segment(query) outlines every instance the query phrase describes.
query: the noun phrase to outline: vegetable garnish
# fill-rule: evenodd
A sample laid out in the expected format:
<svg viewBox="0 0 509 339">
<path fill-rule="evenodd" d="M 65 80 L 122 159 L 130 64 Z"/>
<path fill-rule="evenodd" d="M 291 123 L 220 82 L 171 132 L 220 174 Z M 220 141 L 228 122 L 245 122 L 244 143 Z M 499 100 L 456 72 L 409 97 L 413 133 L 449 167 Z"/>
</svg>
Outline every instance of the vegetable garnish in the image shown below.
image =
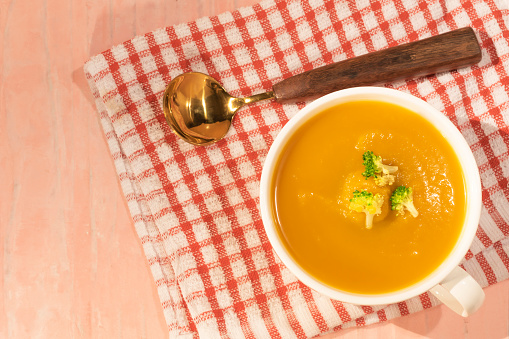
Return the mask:
<svg viewBox="0 0 509 339">
<path fill-rule="evenodd" d="M 373 220 L 374 216 L 381 213 L 381 207 L 383 203 L 383 196 L 379 194 L 372 195 L 374 194 L 367 191 L 363 191 L 355 190 L 353 193 L 353 197 L 350 201 L 349 209 L 358 212 L 364 212 L 366 215 L 366 229 L 372 229 Z"/>
<path fill-rule="evenodd" d="M 416 209 L 413 203 L 413 191 L 411 187 L 399 186 L 392 194 L 390 198 L 391 204 L 391 209 L 397 211 L 397 215 L 403 215 L 406 209 L 413 217 L 417 217 L 419 213 Z"/>
<path fill-rule="evenodd" d="M 382 163 L 382 157 L 376 155 L 371 151 L 366 151 L 363 155 L 363 164 L 365 167 L 365 171 L 361 174 L 367 179 L 373 177 L 376 184 L 380 186 L 391 185 L 394 183 L 395 179 L 392 173 L 394 173 L 398 170 L 398 166 L 394 166 L 386 165 Z"/>
</svg>

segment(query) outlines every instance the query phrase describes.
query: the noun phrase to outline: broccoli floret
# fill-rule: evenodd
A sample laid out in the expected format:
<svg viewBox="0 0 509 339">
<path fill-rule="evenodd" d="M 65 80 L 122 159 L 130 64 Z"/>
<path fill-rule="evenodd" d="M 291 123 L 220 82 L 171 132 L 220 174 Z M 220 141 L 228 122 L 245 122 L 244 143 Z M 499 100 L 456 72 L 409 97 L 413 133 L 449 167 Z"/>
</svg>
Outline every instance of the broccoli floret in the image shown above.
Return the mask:
<svg viewBox="0 0 509 339">
<path fill-rule="evenodd" d="M 365 171 L 361 174 L 367 179 L 374 176 L 375 183 L 380 186 L 391 185 L 394 183 L 395 179 L 392 174 L 398 170 L 398 166 L 391 166 L 382 164 L 382 157 L 376 155 L 371 151 L 366 151 L 363 155 L 363 164 L 365 167 Z"/>
<path fill-rule="evenodd" d="M 413 203 L 413 191 L 411 187 L 399 186 L 392 194 L 390 198 L 391 202 L 391 209 L 397 211 L 397 215 L 403 215 L 405 210 L 408 210 L 413 217 L 417 217 L 419 213 L 416 209 Z"/>
<path fill-rule="evenodd" d="M 383 196 L 379 194 L 372 195 L 374 194 L 365 190 L 363 191 L 355 190 L 353 193 L 353 197 L 350 201 L 349 209 L 353 210 L 357 212 L 364 212 L 366 215 L 366 229 L 372 229 L 373 220 L 374 216 L 381 213 L 381 207 L 383 203 Z"/>
</svg>

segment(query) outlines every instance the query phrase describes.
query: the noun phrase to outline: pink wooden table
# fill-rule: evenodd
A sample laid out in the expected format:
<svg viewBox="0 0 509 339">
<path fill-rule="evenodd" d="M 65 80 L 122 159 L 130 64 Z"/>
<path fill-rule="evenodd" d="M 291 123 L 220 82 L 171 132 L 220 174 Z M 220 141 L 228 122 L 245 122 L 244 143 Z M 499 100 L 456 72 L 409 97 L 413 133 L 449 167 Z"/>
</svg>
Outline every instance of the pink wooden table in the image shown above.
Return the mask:
<svg viewBox="0 0 509 339">
<path fill-rule="evenodd" d="M 122 1 L 34 0 L 26 1 L 0 0 L 0 195 L 0 257 L 3 273 L 0 283 L 0 338 L 167 338 L 166 326 L 154 283 L 126 207 L 89 90 L 81 66 L 91 56 L 132 37 L 155 29 L 252 4 L 258 0 L 126 0 Z M 509 280 L 486 289 L 486 303 L 478 313 L 467 319 L 457 316 L 443 306 L 382 324 L 342 331 L 325 338 L 507 338 L 509 333 Z"/>
</svg>

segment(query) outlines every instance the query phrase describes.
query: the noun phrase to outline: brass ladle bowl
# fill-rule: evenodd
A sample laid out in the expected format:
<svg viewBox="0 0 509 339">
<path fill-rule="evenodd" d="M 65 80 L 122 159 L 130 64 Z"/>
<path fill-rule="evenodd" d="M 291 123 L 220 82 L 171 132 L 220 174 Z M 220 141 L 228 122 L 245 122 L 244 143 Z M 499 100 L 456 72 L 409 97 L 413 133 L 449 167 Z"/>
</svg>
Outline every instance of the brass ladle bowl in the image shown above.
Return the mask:
<svg viewBox="0 0 509 339">
<path fill-rule="evenodd" d="M 206 145 L 222 139 L 227 132 L 235 114 L 243 105 L 266 99 L 270 99 L 274 97 L 273 91 L 244 98 L 237 98 L 230 96 L 216 80 L 209 76 L 202 73 L 190 72 L 178 76 L 171 81 L 165 92 L 163 99 L 163 104 L 166 118 L 175 133 L 183 139 L 195 145 Z"/>
</svg>

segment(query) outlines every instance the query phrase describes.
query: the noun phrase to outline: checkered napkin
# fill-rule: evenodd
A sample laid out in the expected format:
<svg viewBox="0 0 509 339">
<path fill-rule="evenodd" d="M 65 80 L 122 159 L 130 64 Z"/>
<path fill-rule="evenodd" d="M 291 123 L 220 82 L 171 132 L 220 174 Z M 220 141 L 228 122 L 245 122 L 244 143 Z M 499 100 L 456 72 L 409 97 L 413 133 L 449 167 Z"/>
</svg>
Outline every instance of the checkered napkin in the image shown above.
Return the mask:
<svg viewBox="0 0 509 339">
<path fill-rule="evenodd" d="M 213 75 L 233 96 L 246 96 L 270 90 L 272 85 L 285 78 L 323 65 L 467 26 L 474 27 L 482 48 L 483 58 L 479 64 L 456 71 L 384 85 L 420 97 L 448 116 L 465 137 L 477 160 L 483 184 L 483 209 L 477 236 L 461 265 L 484 287 L 509 278 L 509 153 L 509 80 L 508 11 L 503 1 L 411 0 L 352 1 L 306 0 L 276 1 L 268 0 L 254 6 L 154 31 L 109 49 L 86 63 L 85 68 L 124 194 L 155 280 L 171 337 L 236 338 L 306 338 L 348 327 L 384 321 L 437 305 L 438 301 L 428 293 L 394 305 L 373 307 L 353 305 L 332 300 L 306 287 L 296 279 L 275 255 L 264 231 L 259 211 L 259 179 L 267 151 L 282 127 L 306 102 L 282 105 L 274 102 L 263 102 L 242 109 L 237 115 L 232 128 L 225 139 L 211 146 L 196 147 L 182 141 L 172 133 L 163 116 L 161 96 L 172 78 L 184 72 L 197 71 Z"/>
</svg>

